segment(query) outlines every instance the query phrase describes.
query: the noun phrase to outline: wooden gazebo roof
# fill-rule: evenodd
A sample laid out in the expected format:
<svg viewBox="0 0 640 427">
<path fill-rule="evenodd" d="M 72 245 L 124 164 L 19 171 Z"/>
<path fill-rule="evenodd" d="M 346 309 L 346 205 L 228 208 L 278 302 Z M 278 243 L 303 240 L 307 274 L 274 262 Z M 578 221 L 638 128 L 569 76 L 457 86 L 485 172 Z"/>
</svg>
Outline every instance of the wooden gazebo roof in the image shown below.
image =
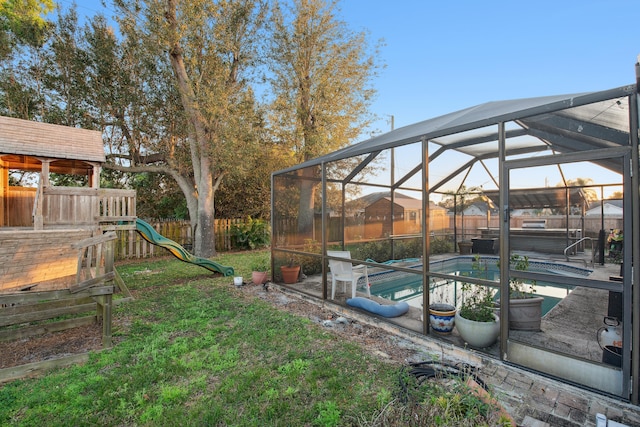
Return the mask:
<svg viewBox="0 0 640 427">
<path fill-rule="evenodd" d="M 91 162 L 104 163 L 106 159 L 103 148 L 101 132 L 83 129 L 0 116 L 0 154 L 5 167 L 12 169 L 31 170 L 39 170 L 40 164 L 35 158 L 57 159 L 52 164 L 51 170 L 55 172 L 55 169 L 65 169 L 69 172 L 86 169 L 84 162 Z"/>
</svg>

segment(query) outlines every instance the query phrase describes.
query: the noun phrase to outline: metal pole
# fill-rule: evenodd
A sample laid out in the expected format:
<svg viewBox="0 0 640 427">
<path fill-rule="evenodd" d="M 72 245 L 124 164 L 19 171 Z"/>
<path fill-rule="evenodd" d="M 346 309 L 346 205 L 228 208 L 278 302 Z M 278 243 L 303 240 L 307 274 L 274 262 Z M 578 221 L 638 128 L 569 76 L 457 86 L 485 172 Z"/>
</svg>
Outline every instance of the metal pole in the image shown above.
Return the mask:
<svg viewBox="0 0 640 427">
<path fill-rule="evenodd" d="M 566 212 L 565 210 L 566 232 L 566 236 L 565 243 L 566 243 L 565 247 L 569 246 L 572 243 L 570 239 L 570 223 L 569 225 L 570 217 L 570 212 L 571 208 L 570 201 L 570 195 L 569 188 L 567 188 L 565 183 L 565 206 Z"/>
<path fill-rule="evenodd" d="M 502 360 L 507 356 L 508 344 L 509 322 L 508 314 L 510 289 L 509 288 L 509 257 L 510 253 L 509 240 L 509 208 L 508 204 L 509 182 L 509 169 L 505 166 L 506 154 L 506 134 L 504 121 L 498 124 L 499 142 L 499 153 L 498 153 L 500 169 L 499 180 L 499 208 L 500 228 L 499 232 L 500 240 L 500 292 L 501 296 L 500 301 L 500 359 Z"/>
<path fill-rule="evenodd" d="M 391 192 L 390 196 L 391 204 L 391 209 L 390 216 L 391 226 L 390 230 L 391 240 L 391 259 L 395 259 L 395 239 L 394 241 L 395 228 L 394 208 L 395 202 L 395 151 L 394 147 L 391 147 L 390 151 L 391 173 L 390 172 Z M 394 117 L 392 114 L 390 117 L 391 131 L 395 130 L 394 129 Z"/>
<path fill-rule="evenodd" d="M 640 171 L 639 147 L 640 109 L 640 54 L 635 65 L 636 85 L 636 93 L 630 99 L 630 125 L 631 147 L 631 179 L 632 231 L 631 235 L 632 241 L 632 266 L 625 266 L 625 274 L 631 271 L 632 309 L 632 346 L 631 353 L 632 357 L 631 366 L 631 402 L 637 406 L 640 402 L 638 389 L 640 385 L 640 276 L 636 271 L 640 263 L 640 181 L 638 175 Z M 628 338 L 623 333 L 623 340 Z M 626 248 L 630 246 L 625 243 Z"/>
<path fill-rule="evenodd" d="M 321 166 L 321 172 L 322 176 L 321 180 L 322 192 L 322 203 L 321 207 L 322 215 L 321 223 L 322 235 L 322 240 L 321 244 L 322 248 L 322 299 L 326 300 L 328 296 L 327 275 L 327 262 L 326 258 L 327 248 L 327 200 L 326 193 L 327 195 L 326 164 L 323 162 Z M 344 220 L 344 208 L 342 214 Z M 343 245 L 344 243 L 344 234 L 343 235 Z M 344 233 L 344 227 L 342 232 Z"/>
<path fill-rule="evenodd" d="M 276 226 L 277 224 L 275 219 L 276 215 L 275 206 L 275 201 L 274 197 L 275 193 L 275 177 L 272 172 L 270 179 L 270 193 L 271 201 L 270 206 L 272 215 L 270 220 L 271 226 L 271 238 L 270 261 L 270 268 L 272 280 L 274 283 L 276 279 L 274 265 L 275 267 L 275 254 L 274 250 L 277 246 L 277 239 L 275 238 L 280 230 Z"/>
<path fill-rule="evenodd" d="M 423 239 L 423 305 L 422 309 L 423 317 L 423 333 L 428 334 L 430 329 L 430 325 L 428 313 L 428 308 L 430 304 L 430 278 L 429 274 L 430 264 L 430 222 L 429 199 L 429 162 L 428 141 L 422 139 L 422 161 L 423 165 L 422 170 L 423 189 L 422 194 L 422 217 L 423 231 L 422 235 Z"/>
</svg>

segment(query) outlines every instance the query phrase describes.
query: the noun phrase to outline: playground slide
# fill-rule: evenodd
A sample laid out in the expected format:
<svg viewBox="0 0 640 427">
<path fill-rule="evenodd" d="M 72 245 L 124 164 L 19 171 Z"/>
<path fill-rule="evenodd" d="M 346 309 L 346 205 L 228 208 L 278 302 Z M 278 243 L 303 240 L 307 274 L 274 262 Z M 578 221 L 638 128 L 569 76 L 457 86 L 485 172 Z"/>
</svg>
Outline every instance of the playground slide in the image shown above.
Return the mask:
<svg viewBox="0 0 640 427">
<path fill-rule="evenodd" d="M 185 250 L 186 249 L 174 241 L 167 238 L 156 232 L 152 226 L 143 220 L 136 219 L 136 230 L 144 239 L 153 244 L 164 248 L 170 251 L 174 256 L 182 261 L 194 264 L 214 272 L 221 273 L 225 276 L 234 276 L 234 267 L 224 266 L 211 260 L 194 256 Z"/>
</svg>

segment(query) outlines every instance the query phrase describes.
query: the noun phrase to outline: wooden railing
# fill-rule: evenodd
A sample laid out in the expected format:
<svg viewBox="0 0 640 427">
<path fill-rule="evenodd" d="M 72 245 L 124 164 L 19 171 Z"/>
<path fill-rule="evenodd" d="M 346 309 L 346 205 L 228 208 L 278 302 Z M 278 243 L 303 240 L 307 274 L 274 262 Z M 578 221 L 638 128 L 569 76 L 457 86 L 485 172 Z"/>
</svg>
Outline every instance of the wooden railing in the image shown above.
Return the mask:
<svg viewBox="0 0 640 427">
<path fill-rule="evenodd" d="M 12 341 L 73 328 L 84 327 L 98 323 L 102 325 L 102 344 L 104 349 L 112 346 L 112 317 L 113 295 L 119 287 L 123 295 L 117 302 L 121 302 L 131 299 L 131 295 L 114 268 L 113 245 L 116 235 L 114 231 L 93 237 L 89 237 L 64 246 L 52 245 L 60 249 L 69 250 L 77 255 L 75 276 L 68 276 L 64 283 L 49 290 L 40 284 L 24 286 L 13 292 L 0 292 L 0 342 Z M 42 361 L 0 370 L 0 383 L 54 367 L 63 366 L 72 361 L 86 360 L 86 355 L 77 355 Z M 68 235 L 65 231 L 44 231 L 43 234 L 58 233 Z M 43 261 L 36 257 L 32 263 Z M 30 230 L 32 234 L 38 232 Z"/>
<path fill-rule="evenodd" d="M 136 217 L 136 190 L 98 189 L 98 221 L 103 222 L 135 221 Z"/>
<path fill-rule="evenodd" d="M 69 248 L 77 253 L 75 280 L 68 276 L 67 285 L 61 284 L 54 290 L 40 291 L 40 284 L 27 285 L 28 276 L 24 285 L 16 292 L 11 293 L 7 292 L 0 293 L 0 341 L 11 340 L 41 334 L 48 331 L 56 331 L 85 325 L 101 321 L 103 328 L 102 338 L 104 347 L 111 347 L 111 316 L 112 296 L 115 290 L 116 273 L 114 268 L 113 251 L 113 242 L 116 238 L 114 231 L 97 236 L 84 239 L 68 245 L 65 249 Z M 46 326 L 32 323 L 47 320 Z M 96 312 L 93 316 L 85 316 L 86 312 Z"/>
<path fill-rule="evenodd" d="M 11 186 L 7 188 L 7 199 L 10 203 L 1 203 L 5 209 L 0 215 L 0 222 L 3 226 L 16 227 L 32 226 L 32 221 L 34 205 L 33 201 L 37 193 L 37 188 Z"/>
<path fill-rule="evenodd" d="M 129 226 L 135 222 L 136 214 L 136 190 L 104 189 L 68 187 L 44 187 L 43 192 L 42 215 L 44 227 L 77 226 L 96 226 L 100 224 L 112 224 L 115 228 L 118 224 Z"/>
</svg>

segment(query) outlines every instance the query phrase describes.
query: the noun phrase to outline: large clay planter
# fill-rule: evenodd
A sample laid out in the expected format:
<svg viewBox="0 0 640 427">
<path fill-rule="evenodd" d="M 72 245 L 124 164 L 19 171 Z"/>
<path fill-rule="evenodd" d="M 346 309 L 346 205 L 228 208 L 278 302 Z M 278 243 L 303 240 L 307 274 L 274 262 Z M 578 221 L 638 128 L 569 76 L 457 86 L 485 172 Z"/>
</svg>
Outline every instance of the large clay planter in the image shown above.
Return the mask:
<svg viewBox="0 0 640 427">
<path fill-rule="evenodd" d="M 429 318 L 431 329 L 435 332 L 442 334 L 450 334 L 454 327 L 455 323 L 456 308 L 450 304 L 440 303 L 436 303 L 429 306 Z"/>
<path fill-rule="evenodd" d="M 252 282 L 255 284 L 263 284 L 267 282 L 268 272 L 253 271 L 252 274 Z"/>
<path fill-rule="evenodd" d="M 459 243 L 458 241 L 459 253 L 462 255 L 468 255 L 472 254 L 472 252 L 473 242 L 467 241 L 460 241 Z"/>
<path fill-rule="evenodd" d="M 297 282 L 299 275 L 300 270 L 300 266 L 291 266 L 293 267 L 285 266 L 281 266 L 281 271 L 284 284 L 293 284 Z"/>
<path fill-rule="evenodd" d="M 534 297 L 530 298 L 520 298 L 516 299 L 512 298 L 509 301 L 509 329 L 516 330 L 540 331 L 542 312 L 542 303 L 545 299 L 542 297 Z"/>
<path fill-rule="evenodd" d="M 494 321 L 490 322 L 480 322 L 474 321 L 461 317 L 458 311 L 456 312 L 455 319 L 455 326 L 462 339 L 470 346 L 476 348 L 484 348 L 493 345 L 496 341 L 500 332 L 500 328 L 499 317 L 493 313 Z"/>
</svg>

